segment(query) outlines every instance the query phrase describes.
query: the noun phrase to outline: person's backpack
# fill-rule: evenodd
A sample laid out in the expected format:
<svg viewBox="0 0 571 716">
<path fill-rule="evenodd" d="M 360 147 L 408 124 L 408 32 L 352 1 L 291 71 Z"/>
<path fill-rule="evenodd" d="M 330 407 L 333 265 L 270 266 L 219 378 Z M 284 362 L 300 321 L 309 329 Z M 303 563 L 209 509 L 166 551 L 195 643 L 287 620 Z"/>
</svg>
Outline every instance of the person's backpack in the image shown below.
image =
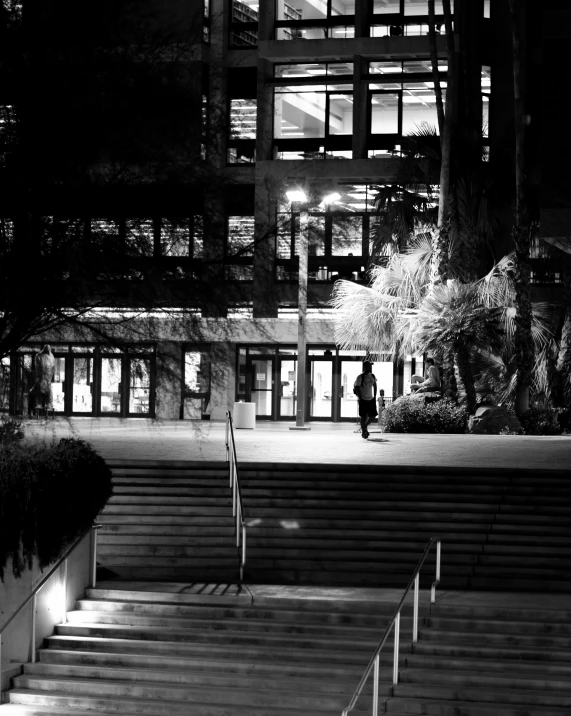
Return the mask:
<svg viewBox="0 0 571 716">
<path fill-rule="evenodd" d="M 360 384 L 358 385 L 354 385 L 353 390 L 354 394 L 358 397 L 360 397 L 360 387 L 362 386 L 364 373 L 363 373 L 358 376 L 356 380 L 360 380 Z M 377 381 L 375 376 L 371 373 L 374 383 L 375 387 L 377 385 Z"/>
</svg>

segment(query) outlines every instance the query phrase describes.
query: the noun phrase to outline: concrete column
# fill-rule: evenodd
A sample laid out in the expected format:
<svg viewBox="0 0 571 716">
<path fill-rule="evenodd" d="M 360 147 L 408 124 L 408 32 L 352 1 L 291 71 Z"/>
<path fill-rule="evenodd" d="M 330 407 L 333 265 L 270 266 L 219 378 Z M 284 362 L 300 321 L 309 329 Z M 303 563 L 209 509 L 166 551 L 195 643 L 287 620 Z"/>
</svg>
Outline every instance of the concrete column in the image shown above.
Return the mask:
<svg viewBox="0 0 571 716">
<path fill-rule="evenodd" d="M 361 79 L 367 70 L 367 59 L 358 55 L 353 56 L 354 66 L 354 85 L 353 106 L 354 110 L 353 121 L 353 137 L 352 141 L 353 159 L 362 159 L 367 158 L 366 136 L 367 124 L 367 90 L 366 85 Z"/>
<path fill-rule="evenodd" d="M 182 343 L 173 341 L 162 341 L 157 344 L 156 377 L 156 391 L 155 410 L 157 418 L 171 420 L 180 419 L 181 413 L 182 389 Z"/>
<path fill-rule="evenodd" d="M 275 287 L 276 221 L 276 185 L 270 182 L 269 177 L 261 177 L 257 175 L 255 189 L 255 243 L 253 263 L 254 267 L 253 306 L 254 318 L 277 317 L 278 308 Z"/>
</svg>

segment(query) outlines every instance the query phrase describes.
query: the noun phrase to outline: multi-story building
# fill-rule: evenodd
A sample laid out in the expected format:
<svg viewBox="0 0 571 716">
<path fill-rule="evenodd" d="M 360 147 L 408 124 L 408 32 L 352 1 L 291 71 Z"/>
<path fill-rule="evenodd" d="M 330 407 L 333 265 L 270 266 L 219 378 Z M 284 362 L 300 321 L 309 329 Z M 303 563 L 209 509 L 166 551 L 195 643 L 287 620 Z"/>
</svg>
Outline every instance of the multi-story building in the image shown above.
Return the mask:
<svg viewBox="0 0 571 716">
<path fill-rule="evenodd" d="M 10 87 L 3 106 L 27 115 L 34 147 L 50 144 L 51 152 L 37 151 L 56 173 L 59 159 L 72 157 L 90 181 L 75 182 L 66 163 L 67 179 L 34 184 L 45 221 L 73 224 L 89 239 L 120 255 L 129 272 L 130 288 L 158 274 L 170 292 L 153 316 L 133 320 L 117 348 L 106 347 L 72 330 L 39 336 L 3 360 L 3 408 L 24 413 L 34 349 L 49 339 L 56 356 L 55 412 L 80 415 L 155 416 L 168 419 L 221 418 L 234 401 L 255 401 L 258 417 L 275 420 L 296 417 L 297 315 L 301 207 L 288 201 L 286 190 L 303 185 L 309 193 L 306 419 L 354 420 L 357 406 L 351 387 L 360 370 L 364 352 L 337 349 L 328 300 L 337 277 L 365 283 L 379 218 L 376 202 L 378 188 L 393 181 L 404 135 L 438 123 L 430 53 L 427 0 L 174 0 L 139 6 L 137 22 L 120 24 L 110 3 L 87 22 L 66 3 L 31 6 L 21 21 L 38 43 L 37 58 L 53 63 L 30 82 L 57 119 L 47 123 L 57 136 L 49 136 L 28 98 Z M 466 65 L 462 97 L 480 134 L 485 161 L 499 166 L 513 140 L 512 48 L 507 0 L 471 0 L 455 18 L 459 53 Z M 421 370 L 421 355 L 397 363 L 379 354 L 375 372 L 386 396 L 401 395 L 411 373 Z M 106 48 L 90 61 L 88 77 L 71 71 L 66 53 L 53 54 L 54 45 L 74 47 L 73 58 L 87 36 L 91 47 Z M 114 307 L 137 310 L 145 303 L 113 276 L 103 282 Z M 496 258 L 510 249 L 511 207 L 506 203 L 497 231 Z M 446 39 L 443 32 L 436 39 L 441 83 L 446 86 Z M 1 203 L 5 234 L 10 231 L 15 196 Z M 127 73 L 118 79 L 116 48 L 122 48 Z M 435 0 L 437 30 L 444 26 L 442 1 Z M 148 65 L 142 81 L 136 74 L 137 62 Z M 340 196 L 333 204 L 322 202 L 333 190 Z M 542 274 L 543 283 L 553 283 L 557 276 Z M 44 85 L 50 75 L 58 92 Z M 128 36 L 141 31 L 144 42 Z M 110 75 L 103 72 L 111 54 Z"/>
</svg>

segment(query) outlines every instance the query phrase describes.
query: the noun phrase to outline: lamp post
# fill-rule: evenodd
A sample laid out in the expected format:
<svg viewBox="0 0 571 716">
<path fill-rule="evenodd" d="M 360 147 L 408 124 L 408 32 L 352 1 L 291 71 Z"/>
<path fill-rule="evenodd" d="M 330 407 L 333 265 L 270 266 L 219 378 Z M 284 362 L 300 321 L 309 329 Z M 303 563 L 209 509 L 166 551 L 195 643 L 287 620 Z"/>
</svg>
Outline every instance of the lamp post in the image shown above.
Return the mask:
<svg viewBox="0 0 571 716">
<path fill-rule="evenodd" d="M 298 296 L 298 333 L 297 356 L 297 373 L 296 380 L 297 390 L 296 423 L 290 430 L 310 430 L 305 424 L 305 416 L 307 392 L 306 385 L 306 342 L 307 338 L 306 329 L 307 306 L 308 268 L 309 229 L 309 215 L 308 194 L 302 189 L 293 189 L 286 192 L 288 199 L 292 204 L 292 212 L 294 203 L 299 203 L 300 211 L 299 255 Z M 340 196 L 337 192 L 331 192 L 323 199 L 322 204 L 334 203 L 339 200 Z"/>
</svg>

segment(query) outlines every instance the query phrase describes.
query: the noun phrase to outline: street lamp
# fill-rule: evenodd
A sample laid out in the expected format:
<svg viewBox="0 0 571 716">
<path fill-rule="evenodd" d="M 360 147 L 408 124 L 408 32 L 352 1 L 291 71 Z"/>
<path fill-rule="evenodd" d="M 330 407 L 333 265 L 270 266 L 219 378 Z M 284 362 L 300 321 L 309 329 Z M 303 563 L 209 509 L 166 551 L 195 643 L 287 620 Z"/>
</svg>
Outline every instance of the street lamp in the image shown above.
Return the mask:
<svg viewBox="0 0 571 716">
<path fill-rule="evenodd" d="M 309 221 L 308 190 L 300 188 L 295 188 L 286 191 L 286 195 L 291 204 L 300 203 L 299 258 L 298 301 L 297 389 L 296 425 L 289 430 L 310 430 L 305 425 L 306 385 L 306 327 L 307 307 L 308 259 L 309 235 L 308 228 Z M 334 203 L 342 197 L 338 192 L 334 191 L 327 194 L 322 201 L 322 205 Z"/>
</svg>

